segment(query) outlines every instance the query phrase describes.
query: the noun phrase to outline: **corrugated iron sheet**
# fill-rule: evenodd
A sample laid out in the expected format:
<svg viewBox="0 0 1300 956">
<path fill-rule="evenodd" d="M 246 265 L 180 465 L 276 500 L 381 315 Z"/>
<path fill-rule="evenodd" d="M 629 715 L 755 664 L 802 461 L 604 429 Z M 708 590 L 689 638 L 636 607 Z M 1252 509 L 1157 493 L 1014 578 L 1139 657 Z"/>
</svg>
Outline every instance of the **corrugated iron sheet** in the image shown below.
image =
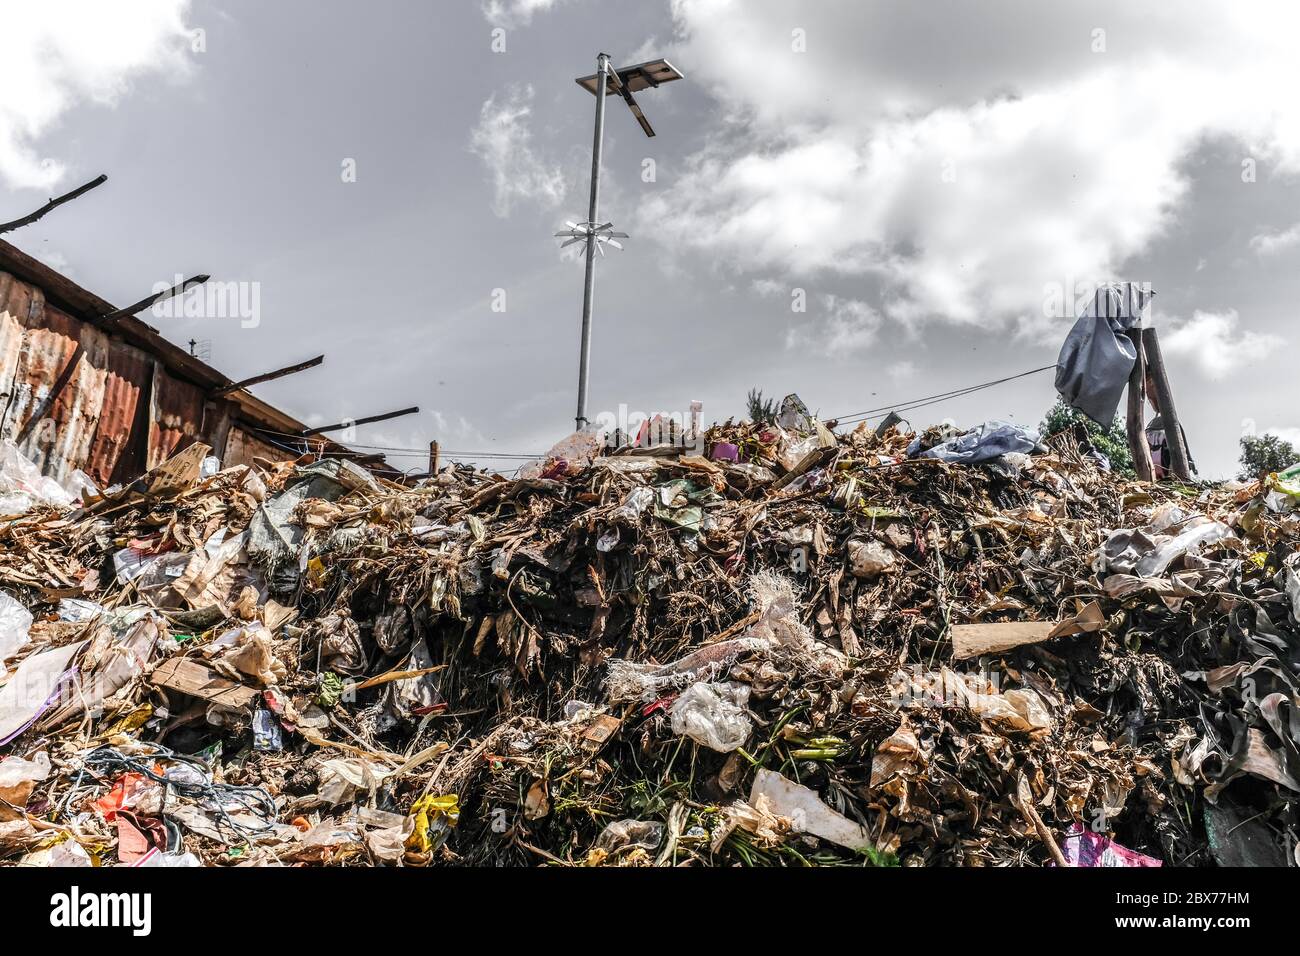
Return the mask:
<svg viewBox="0 0 1300 956">
<path fill-rule="evenodd" d="M 148 467 L 152 468 L 160 464 L 176 452 L 190 445 L 203 434 L 203 422 L 206 393 L 195 386 L 180 382 L 167 373 L 159 363 L 155 362 L 153 371 L 148 452 Z"/>
<path fill-rule="evenodd" d="M 227 466 L 249 462 L 253 459 L 286 460 L 297 456 L 261 438 L 256 429 L 294 433 L 306 426 L 244 390 L 231 391 L 232 380 L 162 338 L 155 329 L 129 315 L 108 327 L 95 318 L 113 312 L 112 306 L 6 242 L 0 243 L 0 430 L 0 438 L 12 440 L 50 476 L 61 482 L 79 468 L 102 486 L 130 480 L 196 441 L 208 443 Z M 325 454 L 356 456 L 345 447 L 328 441 Z M 57 305 L 46 302 L 46 290 Z"/>
<path fill-rule="evenodd" d="M 156 465 L 203 435 L 205 394 L 201 387 L 176 380 L 151 355 L 45 303 L 41 291 L 8 275 L 0 274 L 0 435 L 12 441 L 48 475 L 62 481 L 79 468 L 101 484 L 128 479 Z"/>
<path fill-rule="evenodd" d="M 123 482 L 146 471 L 146 447 L 140 437 L 147 421 L 149 392 L 153 366 L 152 359 L 137 349 L 111 338 L 107 346 L 108 353 L 104 361 L 106 371 L 103 402 L 89 453 L 90 467 L 84 469 L 101 485 Z"/>
</svg>

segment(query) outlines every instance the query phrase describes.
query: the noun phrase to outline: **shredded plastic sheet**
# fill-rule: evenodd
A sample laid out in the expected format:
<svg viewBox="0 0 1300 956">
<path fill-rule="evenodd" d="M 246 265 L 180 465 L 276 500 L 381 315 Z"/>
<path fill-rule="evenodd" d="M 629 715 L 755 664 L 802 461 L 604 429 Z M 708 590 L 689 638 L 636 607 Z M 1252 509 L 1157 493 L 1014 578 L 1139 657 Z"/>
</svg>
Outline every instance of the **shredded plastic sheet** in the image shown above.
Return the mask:
<svg viewBox="0 0 1300 956">
<path fill-rule="evenodd" d="M 719 752 L 731 752 L 744 745 L 752 732 L 752 724 L 745 710 L 750 694 L 750 686 L 734 682 L 720 683 L 699 682 L 688 688 L 674 702 L 670 712 L 672 729 L 675 734 L 688 737 L 697 743 Z"/>
<path fill-rule="evenodd" d="M 0 515 L 22 514 L 40 505 L 69 507 L 77 498 L 52 478 L 43 475 L 38 467 L 24 455 L 11 440 L 0 441 Z M 78 490 L 85 484 L 76 478 Z M 79 470 L 73 477 L 79 475 L 84 476 Z"/>
<path fill-rule="evenodd" d="M 1076 823 L 1061 842 L 1061 851 L 1069 866 L 1077 867 L 1126 867 L 1131 868 L 1162 867 L 1162 861 L 1126 848 L 1102 835 L 1085 829 L 1082 825 Z"/>
<path fill-rule="evenodd" d="M 988 461 L 1012 453 L 1030 453 L 1037 445 L 1039 436 L 1036 430 L 1022 425 L 994 420 L 982 424 L 961 435 L 922 451 L 919 435 L 908 448 L 908 456 L 914 458 L 933 458 L 952 463 L 974 464 Z"/>
<path fill-rule="evenodd" d="M 29 630 L 33 621 L 33 616 L 24 606 L 5 591 L 0 591 L 0 676 L 4 675 L 6 662 L 16 655 L 29 641 Z"/>
<path fill-rule="evenodd" d="M 751 598 L 758 608 L 759 619 L 740 637 L 705 645 L 672 663 L 660 666 L 611 658 L 607 666 L 606 687 L 611 701 L 652 701 L 670 691 L 683 689 L 699 681 L 707 681 L 722 675 L 743 656 L 781 651 L 788 653 L 805 666 L 828 675 L 844 668 L 847 661 L 841 652 L 815 639 L 799 618 L 797 603 L 791 582 L 775 572 L 765 571 L 754 575 L 750 581 Z"/>
<path fill-rule="evenodd" d="M 1130 574 L 1140 578 L 1153 578 L 1162 575 L 1176 560 L 1190 554 L 1195 554 L 1212 545 L 1233 537 L 1232 529 L 1225 524 L 1201 515 L 1184 515 L 1180 509 L 1169 509 L 1156 515 L 1146 528 L 1114 531 L 1108 536 L 1098 554 L 1098 569 L 1109 573 Z"/>
<path fill-rule="evenodd" d="M 1137 356 L 1134 344 L 1124 333 L 1140 324 L 1141 313 L 1155 292 L 1130 282 L 1099 287 L 1067 336 L 1058 357 L 1055 386 L 1065 403 L 1079 410 L 1101 425 L 1110 426 Z"/>
</svg>

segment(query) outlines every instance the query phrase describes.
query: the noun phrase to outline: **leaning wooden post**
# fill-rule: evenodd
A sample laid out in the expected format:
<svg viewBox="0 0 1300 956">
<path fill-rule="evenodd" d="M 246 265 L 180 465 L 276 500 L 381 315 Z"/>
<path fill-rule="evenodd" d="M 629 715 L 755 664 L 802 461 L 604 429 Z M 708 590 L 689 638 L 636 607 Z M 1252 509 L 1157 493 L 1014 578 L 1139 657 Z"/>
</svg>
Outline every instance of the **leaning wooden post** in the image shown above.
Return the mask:
<svg viewBox="0 0 1300 956">
<path fill-rule="evenodd" d="M 1160 413 L 1164 424 L 1165 438 L 1170 451 L 1171 469 L 1175 476 L 1184 481 L 1191 481 L 1190 463 L 1183 433 L 1174 403 L 1172 392 L 1158 341 L 1157 331 L 1153 328 L 1142 329 L 1143 349 L 1150 369 Z"/>
<path fill-rule="evenodd" d="M 438 474 L 439 466 L 439 444 L 437 440 L 432 440 L 429 446 L 429 476 L 434 478 Z"/>
<path fill-rule="evenodd" d="M 1145 481 L 1154 481 L 1154 469 L 1149 445 L 1145 433 L 1144 421 L 1145 405 L 1145 383 L 1146 365 L 1141 331 L 1140 327 L 1124 332 L 1133 343 L 1136 351 L 1136 358 L 1128 382 L 1126 418 L 1128 444 L 1135 471 L 1139 479 Z"/>
</svg>

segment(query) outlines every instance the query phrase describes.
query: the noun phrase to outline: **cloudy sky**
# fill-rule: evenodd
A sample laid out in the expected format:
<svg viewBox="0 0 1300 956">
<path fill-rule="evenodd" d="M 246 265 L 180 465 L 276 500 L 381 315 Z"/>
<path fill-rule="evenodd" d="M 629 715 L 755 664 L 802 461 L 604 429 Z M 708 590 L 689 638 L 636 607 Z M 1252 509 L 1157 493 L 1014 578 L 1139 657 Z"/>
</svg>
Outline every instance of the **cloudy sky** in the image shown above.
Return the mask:
<svg viewBox="0 0 1300 956">
<path fill-rule="evenodd" d="M 700 399 L 708 421 L 743 412 L 746 391 L 796 392 L 828 418 L 1051 364 L 1083 290 L 1112 278 L 1147 282 L 1192 451 L 1206 475 L 1229 474 L 1243 428 L 1300 438 L 1300 391 L 1293 368 L 1300 272 L 1300 63 L 1292 48 L 1300 13 L 1295 3 L 864 2 L 860 0 L 377 0 L 365 5 L 290 0 L 1 1 L 5 56 L 0 59 L 0 220 L 14 218 L 103 171 L 109 184 L 7 238 L 115 303 L 131 302 L 179 274 L 207 273 L 257 291 L 257 317 L 147 318 L 173 340 L 210 342 L 211 363 L 237 379 L 325 352 L 326 365 L 255 390 L 313 425 L 419 404 L 421 415 L 358 429 L 356 443 L 418 449 L 435 437 L 455 452 L 538 453 L 573 427 L 582 270 L 550 234 L 585 215 L 594 99 L 574 84 L 604 49 L 620 64 L 666 56 L 687 78 L 638 97 L 659 135 L 648 140 L 618 100 L 609 101 L 602 214 L 633 237 L 599 264 L 590 412 L 683 411 Z M 1055 397 L 1047 373 L 920 411 L 914 425 L 948 416 L 965 425 L 996 417 L 1036 423 Z M 391 455 L 399 467 L 420 468 L 422 452 Z"/>
</svg>

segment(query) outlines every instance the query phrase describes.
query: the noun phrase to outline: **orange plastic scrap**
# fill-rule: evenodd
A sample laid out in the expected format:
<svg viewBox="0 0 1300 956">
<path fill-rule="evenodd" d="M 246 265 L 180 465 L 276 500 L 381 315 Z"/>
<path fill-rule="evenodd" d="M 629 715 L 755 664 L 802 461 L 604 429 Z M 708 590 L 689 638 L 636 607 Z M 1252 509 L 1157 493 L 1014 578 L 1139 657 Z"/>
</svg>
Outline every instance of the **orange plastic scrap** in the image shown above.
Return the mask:
<svg viewBox="0 0 1300 956">
<path fill-rule="evenodd" d="M 97 800 L 95 805 L 106 822 L 113 823 L 116 819 L 118 812 L 134 805 L 141 790 L 146 788 L 148 781 L 144 775 L 133 772 L 128 772 L 118 779 L 107 794 Z"/>
</svg>

